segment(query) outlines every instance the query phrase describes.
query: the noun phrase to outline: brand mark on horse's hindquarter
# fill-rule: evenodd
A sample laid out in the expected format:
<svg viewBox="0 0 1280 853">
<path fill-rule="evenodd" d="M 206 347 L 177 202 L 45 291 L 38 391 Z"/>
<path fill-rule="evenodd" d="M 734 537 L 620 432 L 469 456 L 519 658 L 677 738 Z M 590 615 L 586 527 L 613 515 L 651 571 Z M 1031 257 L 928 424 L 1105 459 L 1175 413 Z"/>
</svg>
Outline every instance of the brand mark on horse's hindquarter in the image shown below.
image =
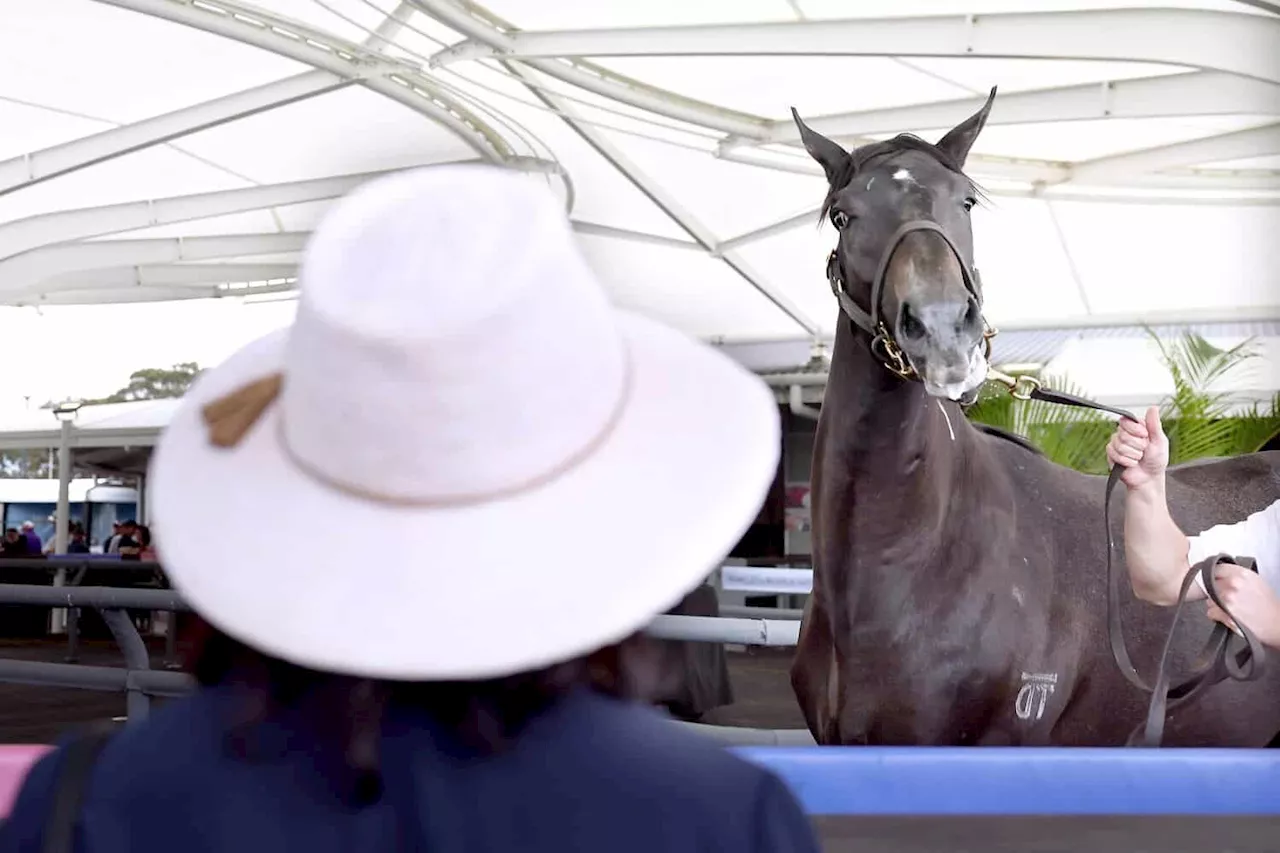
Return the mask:
<svg viewBox="0 0 1280 853">
<path fill-rule="evenodd" d="M 1034 719 L 1038 721 L 1042 718 L 1048 698 L 1054 693 L 1058 677 L 1056 673 L 1031 674 L 1023 672 L 1020 679 L 1024 682 L 1017 695 L 1015 702 L 1015 714 L 1021 720 L 1031 719 L 1034 711 Z"/>
</svg>

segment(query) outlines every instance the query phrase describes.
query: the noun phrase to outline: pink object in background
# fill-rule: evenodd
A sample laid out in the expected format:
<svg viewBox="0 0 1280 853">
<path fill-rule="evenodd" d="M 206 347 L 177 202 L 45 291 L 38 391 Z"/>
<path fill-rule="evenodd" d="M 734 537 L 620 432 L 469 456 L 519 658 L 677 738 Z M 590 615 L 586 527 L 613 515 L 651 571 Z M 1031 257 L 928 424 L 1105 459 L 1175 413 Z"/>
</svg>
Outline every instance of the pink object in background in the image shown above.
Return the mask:
<svg viewBox="0 0 1280 853">
<path fill-rule="evenodd" d="M 42 756 L 53 748 L 49 745 L 39 744 L 0 745 L 0 818 L 8 815 L 28 771 Z"/>
</svg>

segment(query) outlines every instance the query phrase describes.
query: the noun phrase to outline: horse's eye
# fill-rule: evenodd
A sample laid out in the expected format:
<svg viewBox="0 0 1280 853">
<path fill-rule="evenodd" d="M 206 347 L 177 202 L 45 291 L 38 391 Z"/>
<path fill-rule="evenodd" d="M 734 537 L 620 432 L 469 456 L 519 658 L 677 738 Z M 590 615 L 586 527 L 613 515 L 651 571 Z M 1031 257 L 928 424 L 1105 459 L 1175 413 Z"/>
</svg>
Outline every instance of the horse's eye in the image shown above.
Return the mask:
<svg viewBox="0 0 1280 853">
<path fill-rule="evenodd" d="M 844 212 L 840 210 L 834 210 L 831 215 L 831 221 L 834 227 L 838 230 L 842 230 L 847 227 L 850 221 L 850 217 Z"/>
<path fill-rule="evenodd" d="M 976 204 L 976 199 L 970 197 L 965 199 L 963 203 L 964 208 L 966 212 L 971 211 Z"/>
</svg>

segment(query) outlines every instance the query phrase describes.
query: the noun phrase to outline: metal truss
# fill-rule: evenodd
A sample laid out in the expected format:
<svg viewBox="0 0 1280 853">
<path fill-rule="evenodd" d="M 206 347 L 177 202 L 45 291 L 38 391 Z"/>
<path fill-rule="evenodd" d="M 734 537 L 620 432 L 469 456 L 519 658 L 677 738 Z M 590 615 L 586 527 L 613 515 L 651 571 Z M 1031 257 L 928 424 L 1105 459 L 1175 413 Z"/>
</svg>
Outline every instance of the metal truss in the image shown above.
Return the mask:
<svg viewBox="0 0 1280 853">
<path fill-rule="evenodd" d="M 1075 120 L 1091 118 L 1213 114 L 1280 114 L 1280 69 L 1270 57 L 1280 54 L 1280 23 L 1255 14 L 1160 9 L 838 21 L 534 33 L 523 31 L 468 0 L 405 0 L 468 40 L 435 54 L 433 66 L 468 58 L 499 57 L 634 107 L 727 133 L 719 154 L 727 160 L 778 168 L 737 148 L 799 141 L 792 123 L 732 112 L 634 81 L 577 57 L 592 55 L 686 55 L 688 51 L 726 55 L 768 53 L 858 55 L 915 55 L 938 49 L 937 55 L 1035 55 L 1042 48 L 1044 57 L 1163 61 L 1159 56 L 1187 49 L 1174 64 L 1222 69 L 1057 88 L 1002 96 L 991 120 L 996 123 Z M 933 104 L 815 118 L 812 127 L 846 137 L 949 125 L 978 108 L 982 99 L 963 99 Z M 1280 171 L 1189 172 L 1173 175 L 1122 174 L 1098 169 L 1090 180 L 1097 184 L 1208 191 L 1266 190 L 1280 183 Z M 974 155 L 969 158 L 970 171 L 979 176 L 1029 185 L 1013 192 L 1020 195 L 1072 181 L 1071 163 Z M 1161 26 L 1161 43 L 1136 54 L 1125 34 L 1141 27 Z M 1204 26 L 1216 27 L 1214 40 L 1205 38 Z M 1096 33 L 1088 27 L 1105 24 L 1114 29 Z M 1200 146 L 1214 160 L 1228 159 Z M 857 32 L 849 41 L 837 35 Z"/>
<path fill-rule="evenodd" d="M 472 110 L 412 64 L 391 59 L 375 51 L 303 24 L 230 0 L 99 0 L 96 1 L 167 20 L 258 47 L 359 83 L 430 118 L 459 135 L 481 158 L 498 163 L 517 154 L 502 135 Z"/>
<path fill-rule="evenodd" d="M 437 64 L 491 57 L 506 59 L 581 57 L 735 56 L 804 56 L 980 57 L 1145 62 L 1223 71 L 1270 82 L 1280 82 L 1280 69 L 1273 58 L 1280 54 L 1280 20 L 1247 13 L 1165 8 L 952 15 L 902 18 L 824 20 L 774 23 L 657 27 L 509 33 L 504 50 L 475 38 L 443 50 L 434 59 Z"/>
<path fill-rule="evenodd" d="M 670 192 L 649 177 L 600 132 L 577 118 L 573 109 L 566 101 L 546 92 L 533 81 L 528 72 L 518 67 L 507 66 L 511 73 L 529 88 L 533 95 L 557 111 L 564 122 L 646 196 L 701 247 L 719 258 L 788 317 L 808 333 L 816 334 L 820 327 L 805 315 L 786 297 L 770 284 L 734 250 L 718 251 L 718 240 L 703 223 L 683 208 Z"/>
</svg>

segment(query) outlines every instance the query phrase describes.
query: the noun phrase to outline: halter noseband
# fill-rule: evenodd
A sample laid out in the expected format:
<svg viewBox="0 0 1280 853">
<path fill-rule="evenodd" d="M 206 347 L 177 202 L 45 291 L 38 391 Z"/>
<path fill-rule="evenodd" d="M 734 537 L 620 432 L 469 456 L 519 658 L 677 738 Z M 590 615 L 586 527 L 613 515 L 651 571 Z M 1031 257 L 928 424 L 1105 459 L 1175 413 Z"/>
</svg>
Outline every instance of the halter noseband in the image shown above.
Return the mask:
<svg viewBox="0 0 1280 853">
<path fill-rule="evenodd" d="M 939 235 L 949 248 L 959 264 L 966 289 L 981 308 L 983 303 L 981 281 L 978 270 L 969 266 L 945 230 L 934 221 L 921 219 L 906 222 L 896 230 L 886 245 L 871 283 L 870 314 L 857 305 L 849 295 L 840 272 L 837 250 L 833 250 L 828 257 L 827 268 L 828 281 L 843 311 L 852 322 L 871 336 L 870 349 L 888 370 L 903 379 L 919 379 L 918 374 L 903 352 L 881 317 L 881 303 L 884 283 L 893 254 L 908 234 L 919 231 L 930 231 Z M 998 332 L 983 320 L 984 330 L 983 337 L 987 360 L 991 355 L 991 340 Z"/>
</svg>

